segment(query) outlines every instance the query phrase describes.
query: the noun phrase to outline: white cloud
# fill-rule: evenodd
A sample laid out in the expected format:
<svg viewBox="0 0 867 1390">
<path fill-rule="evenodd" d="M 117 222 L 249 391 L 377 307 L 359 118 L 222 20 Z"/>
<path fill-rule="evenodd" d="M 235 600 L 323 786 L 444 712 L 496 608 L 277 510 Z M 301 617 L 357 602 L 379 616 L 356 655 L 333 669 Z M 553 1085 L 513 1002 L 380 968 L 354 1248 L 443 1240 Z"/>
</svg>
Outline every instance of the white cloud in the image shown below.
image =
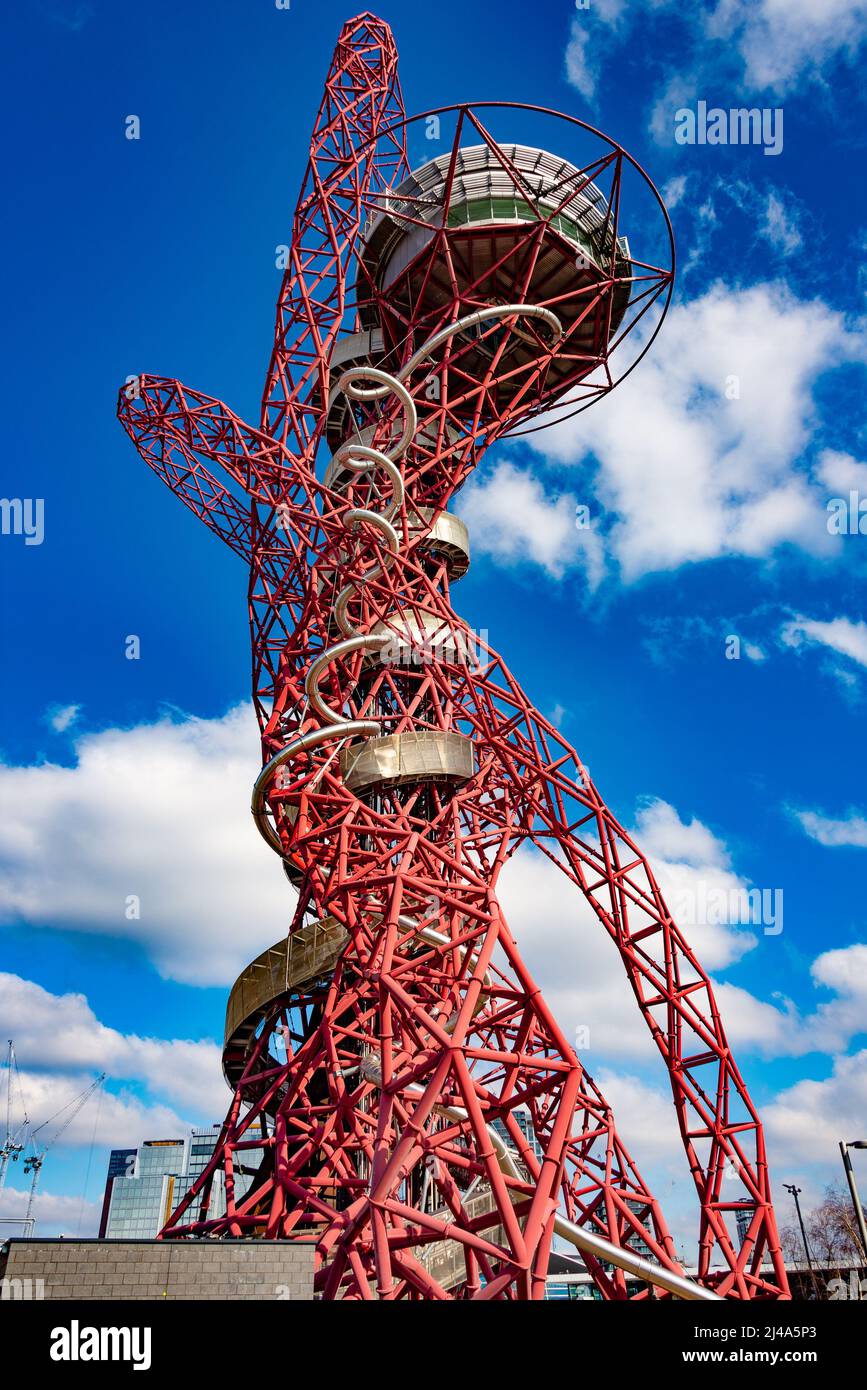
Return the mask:
<svg viewBox="0 0 867 1390">
<path fill-rule="evenodd" d="M 189 1131 L 191 1121 L 169 1105 L 143 1100 L 131 1087 L 115 1092 L 104 1087 L 83 1105 L 64 1132 L 58 1146 L 85 1147 L 134 1147 L 145 1137 L 184 1137 Z M 71 1105 L 95 1079 L 92 1072 L 62 1073 L 21 1069 L 21 1084 L 33 1126 L 49 1121 L 40 1137 L 43 1143 L 51 1139 L 64 1118 L 62 1113 L 55 1124 L 50 1123 L 53 1117 Z M 209 1124 L 219 1117 L 207 1116 Z M 220 1112 L 226 1112 L 225 1098 Z"/>
<path fill-rule="evenodd" d="M 855 621 L 842 616 L 829 620 L 819 620 L 797 615 L 784 623 L 779 630 L 779 639 L 782 645 L 797 653 L 818 652 L 825 658 L 820 664 L 820 670 L 837 681 L 843 698 L 851 702 L 859 701 L 862 694 L 861 674 L 867 665 L 867 624 L 863 620 Z"/>
<path fill-rule="evenodd" d="M 99 883 L 100 859 L 120 860 L 122 873 L 152 873 L 149 896 L 166 906 L 142 932 L 141 939 L 154 955 L 193 979 L 209 971 L 201 962 L 212 927 L 211 956 L 232 967 L 258 949 L 261 940 L 238 944 L 236 928 L 246 920 L 233 895 L 242 891 L 248 906 L 259 891 L 259 845 L 245 845 L 236 812 L 243 807 L 256 741 L 247 716 L 237 711 L 218 721 L 161 722 L 128 731 L 115 730 L 80 741 L 76 768 L 8 769 L 18 820 L 3 840 L 5 891 L 41 911 L 45 920 L 79 923 L 87 911 L 100 930 L 118 930 L 113 904 L 118 890 L 115 878 Z M 578 890 L 550 863 L 528 849 L 508 863 L 501 879 L 503 905 L 525 956 L 568 1036 L 589 1027 L 589 1047 L 578 1047 L 623 1119 L 639 1158 L 663 1166 L 665 1184 L 677 1183 L 675 1207 L 691 1198 L 679 1156 L 661 1064 L 630 992 L 618 954 Z M 80 1093 L 98 1070 L 106 1070 L 115 1086 L 79 1113 L 62 1142 L 80 1146 L 131 1147 L 145 1137 L 184 1135 L 193 1122 L 213 1122 L 223 1113 L 226 1095 L 213 1042 L 138 1037 L 103 1025 L 80 994 L 54 995 L 31 981 L 0 975 L 0 1012 L 28 1063 L 22 1078 L 30 1112 L 36 1122 L 57 1112 Z M 803 1019 L 786 1000 L 763 1001 L 728 983 L 718 986 L 723 1015 L 735 1047 L 778 1056 L 842 1047 L 867 1017 L 867 946 L 823 953 L 813 965 L 813 983 L 833 994 Z M 634 835 L 649 854 L 668 902 L 714 889 L 731 894 L 744 889 L 725 842 L 697 818 L 684 818 L 658 799 L 641 807 Z M 706 969 L 721 970 L 757 945 L 753 933 L 737 925 L 681 923 Z M 60 845 L 58 881 L 41 890 L 38 869 L 64 820 L 77 830 L 73 844 Z M 170 944 L 175 891 L 181 891 L 192 944 L 176 956 Z M 619 1058 L 656 1070 L 659 1086 L 609 1070 Z M 792 1123 L 798 1097 L 788 1095 L 775 1111 L 779 1128 Z M 219 850 L 202 855 L 201 824 L 207 824 Z M 40 1224 L 56 1217 L 58 1228 L 69 1229 L 60 1198 L 57 1213 L 40 1212 Z M 131 820 L 145 845 L 126 859 Z M 197 879 L 199 901 L 177 886 L 181 874 Z M 111 790 L 116 782 L 129 789 L 125 803 Z M 66 885 L 67 910 L 61 914 L 59 884 Z M 179 788 L 183 805 L 171 808 L 171 795 Z M 170 830 L 161 822 L 168 806 Z"/>
<path fill-rule="evenodd" d="M 620 1135 L 635 1156 L 640 1172 L 651 1166 L 657 1166 L 662 1162 L 674 1169 L 683 1168 L 685 1163 L 675 1112 L 663 1078 L 659 1086 L 650 1085 L 639 1077 L 626 1072 L 604 1069 L 596 1079 L 614 1113 Z"/>
<path fill-rule="evenodd" d="M 662 200 L 670 212 L 681 203 L 685 195 L 687 184 L 687 178 L 684 174 L 672 178 L 664 185 L 661 191 Z"/>
<path fill-rule="evenodd" d="M 647 359 L 615 392 L 576 419 L 554 424 L 542 435 L 533 436 L 533 447 L 551 461 L 589 464 L 596 459 L 595 492 L 611 523 L 602 537 L 624 580 L 722 556 L 766 557 L 789 543 L 821 555 L 839 548 L 826 529 L 825 500 L 802 463 L 815 421 L 812 392 L 821 373 L 847 360 L 863 360 L 863 343 L 848 331 L 840 315 L 820 301 L 800 301 L 782 284 L 758 284 L 744 290 L 717 284 L 697 299 L 675 307 Z"/>
<path fill-rule="evenodd" d="M 678 23 L 676 68 L 664 64 L 647 122 L 653 138 L 662 145 L 674 146 L 675 112 L 702 99 L 712 105 L 753 107 L 768 104 L 768 94 L 776 103 L 806 82 L 819 82 L 833 94 L 832 73 L 840 61 L 855 64 L 867 38 L 867 0 L 718 0 L 714 8 L 705 5 L 681 6 L 670 0 L 636 0 L 628 7 L 619 0 L 593 0 L 587 10 L 572 17 L 564 61 L 567 79 L 589 103 L 597 96 L 601 71 L 615 67 L 626 44 L 656 52 L 660 36 L 653 22 L 660 13 L 668 26 Z M 796 218 L 780 197 L 770 194 L 758 231 L 784 255 L 791 255 L 802 246 L 803 237 Z M 702 253 L 698 245 L 684 267 L 689 271 Z M 675 207 L 683 194 L 676 192 L 669 206 Z M 671 46 L 671 33 L 665 32 L 663 44 Z"/>
<path fill-rule="evenodd" d="M 724 843 L 706 826 L 695 818 L 685 822 L 670 804 L 656 798 L 640 809 L 637 818 L 636 835 L 648 857 L 670 863 L 679 862 L 691 868 L 707 868 L 715 870 L 727 870 L 730 865 L 730 855 Z"/>
<path fill-rule="evenodd" d="M 88 1238 L 97 1236 L 101 1209 L 101 1197 L 84 1201 L 82 1196 L 62 1195 L 45 1189 L 41 1182 L 32 1213 L 37 1222 L 35 1234 L 41 1237 L 60 1236 Z M 21 1228 L 3 1223 L 22 1218 L 28 1206 L 29 1189 L 17 1188 L 7 1183 L 0 1195 L 0 1235 L 3 1239 L 22 1233 Z M 92 1181 L 91 1192 L 102 1181 L 104 1174 L 100 1174 Z"/>
<path fill-rule="evenodd" d="M 867 1137 L 859 1129 L 858 1117 L 867 1114 L 867 1051 L 834 1058 L 832 1075 L 823 1081 L 804 1079 L 762 1104 L 760 1114 L 767 1144 L 773 1195 L 779 1224 L 788 1219 L 781 1184 L 795 1178 L 803 1188 L 802 1203 L 806 1211 L 820 1200 L 824 1186 L 840 1179 L 838 1140 Z M 685 1162 L 677 1134 L 672 1103 L 664 1085 L 650 1085 L 641 1077 L 617 1071 L 600 1073 L 598 1080 L 612 1106 L 620 1134 L 638 1162 L 638 1167 L 660 1200 L 675 1241 L 688 1262 L 694 1260 L 697 1219 L 695 1191 L 685 1169 Z"/>
<path fill-rule="evenodd" d="M 705 18 L 705 32 L 710 37 L 736 43 L 745 66 L 745 81 L 756 88 L 770 88 L 780 93 L 790 90 L 803 78 L 819 78 L 840 58 L 853 59 L 867 36 L 867 3 L 863 0 L 753 0 L 720 0 L 715 10 Z"/>
<path fill-rule="evenodd" d="M 561 1026 L 593 1073 L 596 1059 L 626 1058 L 659 1067 L 660 1063 L 628 985 L 618 952 L 579 891 L 552 862 L 535 851 L 520 851 L 503 869 L 498 890 L 505 914 L 530 969 Z M 667 803 L 656 800 L 640 809 L 632 836 L 647 855 L 670 910 L 705 970 L 712 974 L 730 966 L 757 947 L 757 936 L 738 916 L 749 885 L 734 871 L 728 846 L 701 821 L 684 819 Z M 802 1014 L 790 1001 L 776 994 L 762 1000 L 740 986 L 718 981 L 714 985 L 729 1039 L 736 1050 L 771 1057 L 801 1056 L 814 1052 L 837 1053 L 867 1027 L 867 945 L 856 944 L 819 955 L 810 969 L 813 986 L 834 996 Z M 715 901 L 732 905 L 728 916 L 712 911 Z"/>
<path fill-rule="evenodd" d="M 764 240 L 783 257 L 788 257 L 801 247 L 805 240 L 803 224 L 807 216 L 804 206 L 792 193 L 782 187 L 771 188 L 764 194 L 753 183 L 716 174 L 709 181 L 693 176 L 698 190 L 704 185 L 710 189 L 708 203 L 714 211 L 712 232 L 726 225 L 715 213 L 716 205 L 726 200 L 734 206 L 745 220 L 744 233 L 752 232 L 756 237 Z M 687 264 L 687 269 L 697 263 L 704 271 L 710 237 L 703 235 L 705 229 L 699 224 L 691 233 L 692 249 Z M 695 216 L 698 196 L 698 191 L 693 196 L 691 210 Z M 695 246 L 699 248 L 701 255 L 696 259 Z"/>
<path fill-rule="evenodd" d="M 867 847 L 867 817 L 852 809 L 845 817 L 834 819 L 812 810 L 800 810 L 793 812 L 807 835 L 828 847 Z"/>
<path fill-rule="evenodd" d="M 837 61 L 854 62 L 867 37 L 867 0 L 762 0 L 719 0 L 715 7 L 677 5 L 674 0 L 636 0 L 626 9 L 619 0 L 594 0 L 591 9 L 601 8 L 607 27 L 591 29 L 572 22 L 569 45 L 577 44 L 581 58 L 575 73 L 595 87 L 602 60 L 613 61 L 618 43 L 653 45 L 656 34 L 646 23 L 659 11 L 669 17 L 673 11 L 683 27 L 676 43 L 681 71 L 688 62 L 698 75 L 686 85 L 693 86 L 700 79 L 710 100 L 723 82 L 726 89 L 788 94 L 802 81 L 826 81 Z M 635 36 L 641 22 L 643 32 Z"/>
<path fill-rule="evenodd" d="M 497 889 L 507 919 L 516 936 L 521 952 L 566 1035 L 574 1042 L 579 1030 L 589 1030 L 589 1046 L 579 1045 L 580 1054 L 593 1072 L 597 1056 L 605 1059 L 627 1057 L 661 1065 L 631 991 L 618 952 L 581 893 L 556 866 L 539 853 L 526 848 L 505 865 Z M 726 846 L 699 820 L 683 821 L 667 803 L 654 801 L 640 811 L 633 836 L 649 857 L 667 903 L 701 905 L 714 890 L 731 899 L 747 886 L 731 868 Z M 706 970 L 723 969 L 756 946 L 756 936 L 746 927 L 721 921 L 690 920 L 687 915 L 679 923 Z"/>
<path fill-rule="evenodd" d="M 799 1023 L 797 1012 L 792 1002 L 778 997 L 775 1003 L 760 999 L 745 989 L 725 981 L 716 981 L 715 991 L 729 1042 L 739 1052 L 748 1050 L 767 1057 L 792 1055 L 792 1042 Z M 812 1049 L 795 1047 L 795 1054 Z"/>
<path fill-rule="evenodd" d="M 853 703 L 860 701 L 861 691 L 861 684 L 857 675 L 849 669 L 839 665 L 831 665 L 830 674 L 837 680 L 844 698 Z"/>
<path fill-rule="evenodd" d="M 787 207 L 779 195 L 771 191 L 768 196 L 760 226 L 760 234 L 776 249 L 786 256 L 790 255 L 802 245 L 803 239 L 798 223 L 798 217 L 791 207 Z"/>
<path fill-rule="evenodd" d="M 568 493 L 549 495 L 536 477 L 504 461 L 498 465 L 490 477 L 470 484 L 463 492 L 459 507 L 460 514 L 471 530 L 473 547 L 489 554 L 505 565 L 529 561 L 541 566 L 552 578 L 560 578 L 571 565 L 584 568 L 591 589 L 599 583 L 602 571 L 602 543 L 592 526 L 576 527 L 576 498 Z"/>
<path fill-rule="evenodd" d="M 58 733 L 66 732 L 77 721 L 81 708 L 80 704 L 72 704 L 59 707 L 55 706 L 50 709 L 47 716 L 51 727 Z"/>
<path fill-rule="evenodd" d="M 32 1128 L 25 1152 L 46 1149 L 45 1167 L 34 1208 L 40 1234 L 96 1234 L 98 1203 L 53 1195 L 43 1182 L 67 1163 L 69 1149 L 92 1150 L 90 1190 L 103 1184 L 105 1149 L 137 1147 L 144 1138 L 185 1138 L 192 1127 L 221 1122 L 230 1095 L 221 1074 L 219 1049 L 213 1042 L 151 1038 L 122 1033 L 99 1022 L 83 994 L 54 995 L 37 984 L 11 974 L 0 974 L 0 1014 L 8 1031 L 14 1035 L 21 1068 L 21 1091 Z M 9 1187 L 0 1196 L 0 1219 L 23 1216 L 29 1192 Z M 101 1071 L 107 1073 L 107 1081 L 75 1112 L 74 1104 Z M 18 1091 L 13 1094 L 13 1130 L 24 1120 Z"/>
<path fill-rule="evenodd" d="M 225 1108 L 227 1089 L 221 1074 L 219 1047 L 211 1040 L 167 1040 L 122 1033 L 99 1022 L 82 993 L 55 995 L 35 983 L 12 974 L 0 974 L 0 1014 L 10 1035 L 15 1037 L 17 1054 L 31 1067 L 78 1071 L 107 1072 L 110 1078 L 144 1082 L 150 1092 L 173 1102 L 200 1118 L 205 1113 L 211 1120 Z"/>
<path fill-rule="evenodd" d="M 256 750 L 249 716 L 236 710 L 221 720 L 163 721 L 128 731 L 112 730 L 79 741 L 77 766 L 3 769 L 0 788 L 14 804 L 15 816 L 5 818 L 1 883 L 6 903 L 31 910 L 37 920 L 117 932 L 135 931 L 155 958 L 183 978 L 228 980 L 240 964 L 284 928 L 286 895 L 278 868 L 275 893 L 263 886 L 272 859 L 256 840 L 245 841 L 245 801 Z M 101 1146 L 130 1147 L 146 1136 L 185 1134 L 191 1122 L 218 1120 L 226 1101 L 216 1045 L 207 1041 L 141 1038 L 103 1025 L 81 994 L 54 995 L 34 982 L 0 975 L 0 1011 L 29 1065 L 22 1079 L 33 1119 L 47 1118 L 80 1093 L 99 1069 L 124 1089 L 107 1091 L 78 1116 L 63 1141 L 88 1146 L 94 1135 Z M 592 1071 L 618 1058 L 660 1069 L 659 1060 L 632 996 L 616 949 L 580 894 L 552 864 L 528 848 L 507 864 L 501 879 L 502 901 L 523 953 L 568 1036 L 589 1027 L 590 1045 L 579 1049 Z M 823 953 L 813 965 L 813 983 L 833 996 L 802 1018 L 786 1000 L 761 1001 L 735 985 L 718 985 L 723 1015 L 735 1046 L 774 1057 L 842 1047 L 867 1017 L 867 946 Z M 645 847 L 669 904 L 715 890 L 734 896 L 747 887 L 733 868 L 728 846 L 708 826 L 657 800 L 640 808 L 634 836 Z M 721 970 L 757 946 L 754 933 L 736 925 L 680 922 L 706 969 Z M 145 876 L 143 923 L 120 924 L 116 901 Z M 276 920 L 245 942 L 243 930 L 258 899 Z M 657 1098 L 649 1091 L 642 1114 L 662 1116 L 663 1075 Z M 666 1148 L 670 1126 L 661 1122 L 650 1147 Z M 185 924 L 186 944 L 176 944 L 177 922 Z"/>
<path fill-rule="evenodd" d="M 676 113 L 682 108 L 694 106 L 699 78 L 696 74 L 679 70 L 667 75 L 654 99 L 649 120 L 649 126 L 652 136 L 658 144 L 674 146 L 675 122 Z"/>
<path fill-rule="evenodd" d="M 592 99 L 595 93 L 598 70 L 598 61 L 594 61 L 595 55 L 590 28 L 581 15 L 576 15 L 571 22 L 568 42 L 565 54 L 565 64 L 567 81 L 588 101 Z"/>
<path fill-rule="evenodd" d="M 769 1139 L 779 1154 L 786 1154 L 790 1163 L 830 1161 L 836 1157 L 838 1140 L 867 1138 L 862 1132 L 867 1111 L 867 1049 L 851 1056 L 840 1056 L 835 1059 L 832 1076 L 822 1081 L 804 1079 L 778 1095 L 774 1101 L 764 1107 L 763 1118 Z"/>
<path fill-rule="evenodd" d="M 589 0 L 584 6 L 575 5 L 577 12 L 572 16 L 565 56 L 565 69 L 567 81 L 589 102 L 595 95 L 602 63 L 626 9 L 624 0 Z"/>
<path fill-rule="evenodd" d="M 5 920 L 109 934 L 141 942 L 162 974 L 196 984 L 230 984 L 244 963 L 285 932 L 294 901 L 277 859 L 257 834 L 248 808 L 251 787 L 259 765 L 258 742 L 252 713 L 242 706 L 220 719 L 164 719 L 125 730 L 111 729 L 76 740 L 76 765 L 0 766 L 0 912 Z M 140 920 L 126 920 L 127 898 L 140 898 Z"/>
<path fill-rule="evenodd" d="M 815 988 L 832 991 L 834 997 L 819 1004 L 812 1012 L 801 1015 L 792 1002 L 777 996 L 773 1002 L 760 1000 L 741 988 L 725 982 L 718 984 L 717 991 L 728 1034 L 733 1044 L 769 1057 L 802 1056 L 814 1052 L 832 1054 L 842 1052 L 854 1038 L 867 1031 L 867 945 L 858 943 L 820 954 L 811 965 L 811 978 Z"/>
<path fill-rule="evenodd" d="M 815 984 L 835 991 L 839 1002 L 821 1006 L 816 1017 L 825 1020 L 832 1016 L 832 1027 L 839 1027 L 845 1040 L 867 1030 L 867 944 L 856 944 L 848 947 L 830 950 L 822 954 L 814 961 L 811 971 Z M 836 1047 L 843 1047 L 843 1039 L 836 1043 Z M 824 1050 L 832 1050 L 833 1043 Z"/>
<path fill-rule="evenodd" d="M 799 616 L 784 624 L 780 636 L 785 645 L 794 648 L 817 646 L 825 647 L 849 658 L 861 666 L 867 667 L 867 622 L 860 620 L 856 622 L 844 617 L 838 617 L 828 621 L 815 620 Z"/>
<path fill-rule="evenodd" d="M 817 464 L 817 475 L 830 489 L 844 493 L 855 490 L 867 495 L 867 463 L 856 460 L 853 456 L 839 451 L 825 450 L 820 454 Z"/>
<path fill-rule="evenodd" d="M 545 996 L 559 1014 L 590 1026 L 590 1046 L 582 1051 L 583 1059 L 611 1105 L 620 1134 L 660 1201 L 679 1247 L 693 1259 L 696 1225 L 695 1195 L 685 1165 L 669 1089 L 658 1057 L 641 1036 L 637 1010 L 614 986 L 625 983 L 618 962 L 600 953 L 596 923 L 577 920 L 572 928 L 580 938 L 573 953 L 533 961 L 530 926 L 518 933 L 522 949 L 540 976 Z M 820 954 L 810 972 L 815 988 L 833 991 L 833 997 L 802 1018 L 789 1000 L 762 1001 L 738 986 L 716 981 L 715 990 L 728 1038 L 738 1058 L 750 1053 L 771 1058 L 833 1053 L 867 1030 L 867 944 L 858 945 Z M 812 1200 L 837 1173 L 836 1141 L 842 1137 L 861 1137 L 856 1116 L 867 1114 L 867 1054 L 866 1050 L 851 1058 L 837 1054 L 833 1059 L 833 1076 L 825 1081 L 803 1080 L 761 1106 L 774 1185 L 794 1172 Z M 700 823 L 692 833 L 681 824 L 671 849 L 699 861 L 702 843 L 708 847 L 712 868 L 728 861 L 727 851 Z M 554 882 L 539 878 L 527 888 L 523 905 L 511 917 L 520 924 L 525 911 L 540 921 L 540 904 L 558 920 L 562 902 Z M 609 1063 L 627 1059 L 638 1071 L 625 1071 Z M 570 991 L 563 980 L 581 981 Z M 659 814 L 660 829 L 670 819 Z M 754 1068 L 745 1067 L 748 1084 Z"/>
</svg>

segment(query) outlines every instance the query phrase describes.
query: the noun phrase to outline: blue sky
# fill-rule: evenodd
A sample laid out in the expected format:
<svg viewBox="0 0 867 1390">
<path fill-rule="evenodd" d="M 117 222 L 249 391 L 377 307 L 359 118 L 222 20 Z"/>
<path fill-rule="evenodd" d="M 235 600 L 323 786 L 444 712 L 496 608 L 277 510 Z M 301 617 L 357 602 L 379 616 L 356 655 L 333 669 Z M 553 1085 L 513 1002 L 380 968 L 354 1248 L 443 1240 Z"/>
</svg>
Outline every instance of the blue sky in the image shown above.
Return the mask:
<svg viewBox="0 0 867 1390">
<path fill-rule="evenodd" d="M 474 544 L 473 566 L 453 598 L 470 625 L 485 629 L 541 708 L 558 720 L 624 824 L 636 829 L 674 899 L 751 887 L 784 894 L 783 931 L 700 920 L 689 931 L 716 978 L 741 1067 L 766 1115 L 775 1184 L 798 1179 L 812 1199 L 837 1172 L 835 1139 L 867 1132 L 867 940 L 862 887 L 867 858 L 864 727 L 867 639 L 863 595 L 867 535 L 829 535 L 827 501 L 866 495 L 864 105 L 857 61 L 867 29 L 864 4 L 723 0 L 714 6 L 558 0 L 383 5 L 396 34 L 407 110 L 499 97 L 552 106 L 595 123 L 623 143 L 649 171 L 669 203 L 681 266 L 671 312 L 652 354 L 621 389 L 570 424 L 493 450 L 460 501 Z M 44 1169 L 40 1230 L 90 1230 L 108 1148 L 221 1118 L 226 1098 L 217 1060 L 226 990 L 238 968 L 283 932 L 290 907 L 279 867 L 257 839 L 245 808 L 256 766 L 243 569 L 146 471 L 113 418 L 118 383 L 141 369 L 180 378 L 256 418 L 279 280 L 274 249 L 285 240 L 327 62 L 348 8 L 331 1 L 131 7 L 38 0 L 10 16 L 12 64 L 2 91 L 11 213 L 7 223 L 6 496 L 45 499 L 44 543 L 1 536 L 4 665 L 0 855 L 0 1033 L 15 1036 L 32 1114 L 42 1119 L 106 1069 L 103 1104 L 86 1108 Z M 523 948 L 568 1028 L 590 1030 L 585 1062 L 603 1082 L 638 1160 L 679 1214 L 691 1194 L 673 1138 L 665 1078 L 649 1055 L 617 964 L 560 887 L 527 856 L 508 871 L 503 898 Z M 784 147 L 679 145 L 675 112 L 698 104 L 783 111 Z M 141 140 L 124 139 L 127 115 L 141 117 Z M 0 1214 L 18 1214 L 20 1174 Z M 127 635 L 141 637 L 141 660 L 125 659 Z M 575 529 L 576 505 L 590 507 L 590 529 Z M 142 901 L 138 921 L 124 915 L 129 895 Z M 740 659 L 726 659 L 728 637 L 740 638 Z M 88 1201 L 80 1202 L 93 1141 Z"/>
</svg>

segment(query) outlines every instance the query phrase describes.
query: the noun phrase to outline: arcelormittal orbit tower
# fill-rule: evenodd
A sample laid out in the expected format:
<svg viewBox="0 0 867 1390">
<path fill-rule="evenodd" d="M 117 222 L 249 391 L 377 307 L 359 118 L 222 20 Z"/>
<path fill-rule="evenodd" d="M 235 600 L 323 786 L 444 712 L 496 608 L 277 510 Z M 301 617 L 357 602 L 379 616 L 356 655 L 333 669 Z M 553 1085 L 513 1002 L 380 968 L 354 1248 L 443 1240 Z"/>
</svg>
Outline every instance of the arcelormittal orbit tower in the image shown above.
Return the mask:
<svg viewBox="0 0 867 1390">
<path fill-rule="evenodd" d="M 233 1096 L 212 1162 L 171 1216 L 163 1236 L 316 1240 L 316 1288 L 324 1299 L 540 1299 L 553 1245 L 577 1248 L 604 1299 L 787 1297 L 760 1124 L 728 1044 L 709 980 L 671 918 L 646 859 L 617 822 L 571 747 L 531 703 L 498 656 L 453 610 L 451 590 L 470 565 L 468 532 L 449 505 L 488 445 L 584 408 L 607 393 L 652 343 L 671 292 L 673 255 L 667 215 L 650 181 L 618 144 L 574 119 L 514 102 L 462 105 L 405 119 L 390 28 L 368 13 L 344 25 L 328 73 L 294 221 L 258 428 L 217 400 L 169 379 L 143 374 L 120 392 L 120 419 L 142 456 L 180 498 L 248 564 L 255 699 L 264 759 L 252 796 L 255 821 L 298 893 L 288 934 L 245 969 L 229 996 L 223 1065 Z M 576 930 L 583 898 L 617 950 L 636 1001 L 667 1069 L 699 1211 L 697 1276 L 685 1276 L 659 1205 L 618 1136 L 612 1112 L 530 978 L 496 897 L 499 870 L 529 840 L 576 886 Z M 431 155 L 410 169 L 407 145 L 425 143 Z"/>
</svg>

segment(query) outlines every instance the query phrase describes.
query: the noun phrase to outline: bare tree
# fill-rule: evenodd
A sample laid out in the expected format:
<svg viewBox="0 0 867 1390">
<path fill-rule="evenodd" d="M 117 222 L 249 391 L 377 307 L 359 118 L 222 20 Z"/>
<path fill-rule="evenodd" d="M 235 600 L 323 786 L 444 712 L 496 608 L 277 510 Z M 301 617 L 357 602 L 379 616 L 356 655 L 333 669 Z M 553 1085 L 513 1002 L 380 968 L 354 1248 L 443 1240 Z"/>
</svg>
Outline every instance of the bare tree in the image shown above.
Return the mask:
<svg viewBox="0 0 867 1390">
<path fill-rule="evenodd" d="M 865 1263 L 865 1255 L 860 1242 L 858 1229 L 848 1190 L 838 1183 L 827 1186 L 822 1201 L 812 1210 L 803 1214 L 812 1262 L 819 1277 L 816 1285 L 820 1297 L 827 1297 L 826 1290 L 829 1276 L 854 1266 L 859 1267 Z M 797 1221 L 792 1221 L 780 1228 L 781 1245 L 787 1266 L 805 1267 L 806 1259 L 803 1237 Z"/>
<path fill-rule="evenodd" d="M 827 1187 L 822 1202 L 809 1214 L 806 1223 L 811 1252 L 815 1263 L 827 1266 L 849 1266 L 862 1264 L 865 1258 L 849 1193 L 841 1185 L 833 1184 Z"/>
<path fill-rule="evenodd" d="M 805 1253 L 803 1240 L 798 1222 L 791 1222 L 780 1227 L 779 1232 L 782 1250 L 786 1264 L 791 1265 L 801 1264 L 805 1262 Z"/>
</svg>

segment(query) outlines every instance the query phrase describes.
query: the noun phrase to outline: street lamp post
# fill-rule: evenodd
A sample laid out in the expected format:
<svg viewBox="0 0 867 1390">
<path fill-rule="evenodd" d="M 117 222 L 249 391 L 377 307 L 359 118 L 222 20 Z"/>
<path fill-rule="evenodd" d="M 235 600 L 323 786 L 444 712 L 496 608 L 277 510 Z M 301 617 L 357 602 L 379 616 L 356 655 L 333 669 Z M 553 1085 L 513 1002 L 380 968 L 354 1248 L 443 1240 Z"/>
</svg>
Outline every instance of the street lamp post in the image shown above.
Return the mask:
<svg viewBox="0 0 867 1390">
<path fill-rule="evenodd" d="M 802 1189 L 793 1184 L 783 1184 L 784 1189 L 793 1197 L 800 1227 L 804 1247 L 816 1299 L 820 1299 L 818 1284 L 812 1260 L 799 1201 L 799 1195 Z"/>
<path fill-rule="evenodd" d="M 866 1259 L 867 1257 L 867 1226 L 865 1226 L 865 1218 L 856 1183 L 855 1176 L 849 1152 L 849 1148 L 860 1149 L 867 1149 L 867 1140 L 859 1141 L 840 1141 L 839 1146 L 854 1208 L 860 1236 L 861 1243 Z"/>
</svg>

